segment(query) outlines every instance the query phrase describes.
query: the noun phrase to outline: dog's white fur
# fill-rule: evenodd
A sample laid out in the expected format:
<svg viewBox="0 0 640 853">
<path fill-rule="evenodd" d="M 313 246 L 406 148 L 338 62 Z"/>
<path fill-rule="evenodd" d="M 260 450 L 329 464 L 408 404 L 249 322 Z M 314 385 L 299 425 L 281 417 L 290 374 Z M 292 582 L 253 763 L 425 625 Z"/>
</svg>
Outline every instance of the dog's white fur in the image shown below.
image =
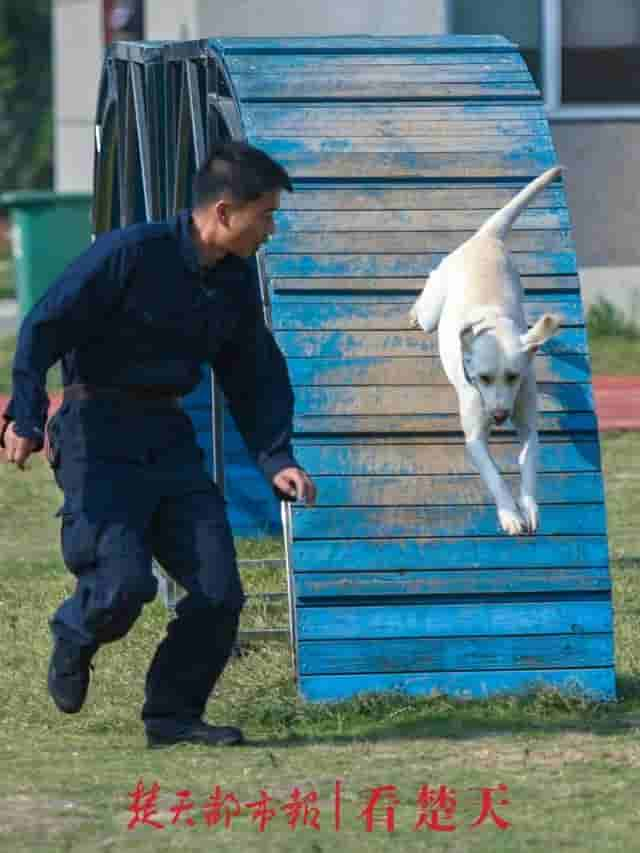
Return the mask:
<svg viewBox="0 0 640 853">
<path fill-rule="evenodd" d="M 538 449 L 536 391 L 533 357 L 537 349 L 558 330 L 560 317 L 545 313 L 528 332 L 523 307 L 523 291 L 518 272 L 505 246 L 505 238 L 518 215 L 541 190 L 561 173 L 561 167 L 553 167 L 530 183 L 504 207 L 488 219 L 472 237 L 445 258 L 430 275 L 426 285 L 410 312 L 410 324 L 430 333 L 438 329 L 440 356 L 445 373 L 457 392 L 462 426 L 468 451 L 496 504 L 500 525 L 508 534 L 533 533 L 538 527 L 539 515 L 536 500 L 536 482 Z M 488 435 L 493 424 L 504 422 L 510 416 L 522 443 L 519 461 L 521 476 L 520 496 L 517 505 L 488 451 Z"/>
</svg>

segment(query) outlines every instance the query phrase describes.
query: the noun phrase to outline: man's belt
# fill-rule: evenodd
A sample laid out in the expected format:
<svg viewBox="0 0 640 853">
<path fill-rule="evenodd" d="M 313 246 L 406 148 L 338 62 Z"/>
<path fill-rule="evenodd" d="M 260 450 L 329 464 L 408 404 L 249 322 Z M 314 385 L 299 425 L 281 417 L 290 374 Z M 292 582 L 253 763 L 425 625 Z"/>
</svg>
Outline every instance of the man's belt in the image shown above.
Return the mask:
<svg viewBox="0 0 640 853">
<path fill-rule="evenodd" d="M 63 394 L 63 401 L 72 400 L 86 400 L 103 398 L 118 399 L 140 402 L 160 402 L 170 405 L 179 406 L 180 393 L 176 388 L 170 389 L 140 386 L 134 387 L 96 386 L 81 384 L 64 385 Z"/>
</svg>

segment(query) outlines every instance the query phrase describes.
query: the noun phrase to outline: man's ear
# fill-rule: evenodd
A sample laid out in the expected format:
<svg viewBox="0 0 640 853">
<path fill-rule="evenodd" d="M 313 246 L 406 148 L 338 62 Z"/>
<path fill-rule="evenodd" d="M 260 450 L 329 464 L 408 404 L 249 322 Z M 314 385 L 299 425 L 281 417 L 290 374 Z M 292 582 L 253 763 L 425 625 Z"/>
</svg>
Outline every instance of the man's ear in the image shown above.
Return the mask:
<svg viewBox="0 0 640 853">
<path fill-rule="evenodd" d="M 561 324 L 562 319 L 559 315 L 548 313 L 544 313 L 529 331 L 525 334 L 520 336 L 523 352 L 533 354 L 548 340 L 556 333 Z"/>
</svg>

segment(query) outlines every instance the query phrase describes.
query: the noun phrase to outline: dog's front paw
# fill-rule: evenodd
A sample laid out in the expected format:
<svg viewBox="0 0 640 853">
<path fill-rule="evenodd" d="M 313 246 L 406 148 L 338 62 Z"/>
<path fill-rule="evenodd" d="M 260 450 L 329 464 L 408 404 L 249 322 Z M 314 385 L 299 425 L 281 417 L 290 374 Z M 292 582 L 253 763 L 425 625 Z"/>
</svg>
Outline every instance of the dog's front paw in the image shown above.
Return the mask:
<svg viewBox="0 0 640 853">
<path fill-rule="evenodd" d="M 518 535 L 524 532 L 526 528 L 525 522 L 516 509 L 499 508 L 498 513 L 499 521 L 503 531 L 510 535 Z"/>
<path fill-rule="evenodd" d="M 420 324 L 418 318 L 416 309 L 414 305 L 410 310 L 408 315 L 409 327 L 412 328 L 420 328 Z"/>
<path fill-rule="evenodd" d="M 539 515 L 538 506 L 534 498 L 522 494 L 517 504 L 525 520 L 526 525 L 529 532 L 533 533 L 537 530 L 539 523 Z"/>
</svg>

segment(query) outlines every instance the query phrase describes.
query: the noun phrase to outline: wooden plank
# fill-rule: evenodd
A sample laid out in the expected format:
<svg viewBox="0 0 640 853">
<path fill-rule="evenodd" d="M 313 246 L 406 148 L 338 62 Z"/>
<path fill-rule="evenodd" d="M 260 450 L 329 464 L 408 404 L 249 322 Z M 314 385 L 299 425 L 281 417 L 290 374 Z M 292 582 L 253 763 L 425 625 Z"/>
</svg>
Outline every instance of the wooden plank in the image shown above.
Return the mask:
<svg viewBox="0 0 640 853">
<path fill-rule="evenodd" d="M 288 370 L 293 386 L 318 385 L 448 385 L 449 381 L 443 369 L 439 358 L 435 356 L 372 358 L 351 358 L 347 356 L 343 358 L 324 359 L 320 358 L 288 358 Z M 534 360 L 534 369 L 538 381 L 553 382 L 588 382 L 591 377 L 590 365 L 584 356 L 572 356 L 561 359 L 548 356 L 537 355 Z"/>
<path fill-rule="evenodd" d="M 380 599 L 387 601 L 419 596 L 466 595 L 472 593 L 480 595 L 507 595 L 516 591 L 520 593 L 606 592 L 611 590 L 611 581 L 607 567 L 586 568 L 529 568 L 513 571 L 506 569 L 497 571 L 481 569 L 477 570 L 396 572 L 311 572 L 297 573 L 294 578 L 294 589 L 298 606 L 306 606 L 318 599 L 346 599 L 355 598 Z"/>
<path fill-rule="evenodd" d="M 423 102 L 384 103 L 362 102 L 356 104 L 338 101 L 330 103 L 298 103 L 244 104 L 242 111 L 250 127 L 259 129 L 264 133 L 270 133 L 277 127 L 284 129 L 304 129 L 305 135 L 328 135 L 324 130 L 329 127 L 354 129 L 354 135 L 361 135 L 362 131 L 372 126 L 396 129 L 396 133 L 402 132 L 403 123 L 410 123 L 414 128 L 424 123 L 432 127 L 439 123 L 454 123 L 460 132 L 471 132 L 474 122 L 545 122 L 546 131 L 550 134 L 543 104 L 529 101 L 520 103 L 502 102 L 467 102 L 463 103 Z"/>
<path fill-rule="evenodd" d="M 243 84 L 251 87 L 251 91 L 258 91 L 261 82 L 266 92 L 281 92 L 284 85 L 286 93 L 293 93 L 294 99 L 299 92 L 304 98 L 308 91 L 342 91 L 346 86 L 363 87 L 367 90 L 373 90 L 380 98 L 385 97 L 386 87 L 392 83 L 396 87 L 405 83 L 409 86 L 418 84 L 430 86 L 443 83 L 495 84 L 496 94 L 501 95 L 501 84 L 519 84 L 518 88 L 527 93 L 535 88 L 535 84 L 524 62 L 519 65 L 489 67 L 475 63 L 468 65 L 454 64 L 406 63 L 402 65 L 383 63 L 356 64 L 332 57 L 318 57 L 316 63 L 301 62 L 294 56 L 286 66 L 267 62 L 254 64 L 252 68 L 236 69 L 233 76 L 234 82 L 242 90 Z"/>
<path fill-rule="evenodd" d="M 520 153 L 468 152 L 464 157 L 451 153 L 431 153 L 427 152 L 405 153 L 342 153 L 312 154 L 296 153 L 277 158 L 294 180 L 305 179 L 433 179 L 526 178 L 531 179 L 556 164 L 556 158 L 552 149 Z M 267 147 L 266 153 L 273 154 Z"/>
<path fill-rule="evenodd" d="M 294 417 L 294 433 L 299 436 L 308 435 L 351 435 L 387 433 L 402 436 L 411 433 L 427 435 L 454 434 L 461 436 L 462 430 L 458 414 L 448 414 L 431 413 L 414 415 L 311 415 Z M 540 433 L 568 433 L 576 436 L 582 433 L 598 433 L 598 421 L 594 412 L 563 413 L 553 412 L 538 412 L 537 428 Z M 492 434 L 496 436 L 510 435 L 514 433 L 507 420 L 507 426 L 493 428 Z"/>
<path fill-rule="evenodd" d="M 474 98 L 511 99 L 540 98 L 540 93 L 529 75 L 513 75 L 517 79 L 508 81 L 490 80 L 441 82 L 421 79 L 417 72 L 412 72 L 413 79 L 403 79 L 403 75 L 376 75 L 380 79 L 370 79 L 375 75 L 368 76 L 333 74 L 318 76 L 311 74 L 235 74 L 233 80 L 238 99 L 242 102 L 247 101 L 260 102 L 286 100 L 298 101 L 306 99 L 322 100 L 339 99 L 427 99 Z"/>
<path fill-rule="evenodd" d="M 399 254 L 295 254 L 271 254 L 267 251 L 264 255 L 265 270 L 268 277 L 370 277 L 426 277 L 449 253 Z M 513 260 L 520 275 L 576 275 L 577 267 L 575 253 L 570 251 L 555 253 L 514 253 Z"/>
<path fill-rule="evenodd" d="M 616 676 L 614 667 L 595 668 L 476 671 L 445 671 L 437 673 L 382 674 L 301 676 L 298 681 L 298 688 L 302 697 L 309 701 L 337 701 L 350 698 L 360 693 L 398 691 L 411 695 L 443 694 L 458 699 L 485 699 L 501 694 L 510 695 L 525 694 L 533 689 L 555 687 L 570 694 L 577 693 L 595 701 L 608 701 L 616 698 Z"/>
<path fill-rule="evenodd" d="M 227 58 L 228 68 L 234 73 L 246 73 L 266 71 L 270 73 L 279 73 L 288 71 L 294 61 L 296 69 L 319 73 L 329 70 L 352 70 L 364 68 L 377 68 L 381 66 L 399 68 L 405 66 L 453 67 L 471 71 L 479 68 L 487 70 L 510 69 L 527 71 L 526 63 L 517 52 L 502 53 L 492 52 L 479 53 L 455 52 L 419 53 L 406 51 L 401 53 L 332 54 L 318 55 L 299 54 L 293 57 L 289 54 L 254 54 L 234 55 Z"/>
<path fill-rule="evenodd" d="M 508 635 L 539 635 L 565 633 L 587 634 L 613 631 L 611 605 L 608 598 L 585 597 L 574 600 L 543 598 L 544 605 L 533 595 L 528 600 L 504 601 L 481 600 L 452 603 L 404 604 L 400 606 L 368 605 L 354 606 L 310 606 L 297 608 L 297 641 L 369 638 L 374 639 L 405 637 L 467 637 L 478 635 L 501 637 Z"/>
<path fill-rule="evenodd" d="M 549 144 L 552 140 L 547 123 L 539 119 L 493 117 L 486 120 L 480 119 L 466 123 L 452 117 L 446 120 L 438 120 L 423 117 L 412 121 L 397 115 L 382 117 L 361 116 L 351 121 L 345 121 L 341 115 L 336 116 L 332 124 L 329 116 L 319 115 L 305 121 L 297 115 L 279 122 L 248 118 L 245 124 L 248 139 L 253 139 L 260 135 L 276 138 L 293 139 L 311 137 L 321 137 L 327 139 L 348 137 L 352 139 L 388 137 L 423 136 L 445 139 L 458 134 L 479 139 L 485 135 L 526 136 L 537 136 Z M 273 110 L 277 112 L 287 106 L 277 102 Z M 246 105 L 248 111 L 259 104 Z"/>
<path fill-rule="evenodd" d="M 294 505 L 292 509 L 294 536 L 297 541 L 308 539 L 322 540 L 327 538 L 338 539 L 366 538 L 371 540 L 421 536 L 435 537 L 497 536 L 502 532 L 495 507 L 491 505 L 409 506 L 306 507 Z M 571 504 L 564 505 L 540 505 L 540 531 L 549 536 L 606 535 L 606 518 L 603 504 Z"/>
<path fill-rule="evenodd" d="M 296 389 L 296 412 L 298 416 L 311 415 L 378 415 L 383 414 L 408 415 L 438 413 L 445 414 L 458 414 L 459 404 L 455 389 L 450 386 L 419 386 L 337 386 L 333 387 L 317 386 L 303 386 Z M 593 397 L 591 383 L 537 383 L 538 412 L 593 412 Z"/>
<path fill-rule="evenodd" d="M 296 457 L 302 466 L 314 477 L 363 477 L 380 478 L 384 477 L 417 478 L 430 475 L 455 476 L 477 474 L 476 470 L 467 453 L 464 443 L 446 445 L 410 443 L 403 439 L 393 444 L 351 442 L 344 444 L 322 443 L 299 443 L 296 447 Z M 601 472 L 599 444 L 594 440 L 582 442 L 556 442 L 542 443 L 539 448 L 538 469 L 543 476 L 547 473 L 561 474 L 571 472 Z M 518 456 L 521 448 L 517 442 L 492 442 L 490 446 L 493 458 L 501 471 L 508 474 L 515 474 L 519 471 Z"/>
<path fill-rule="evenodd" d="M 378 211 L 384 215 L 390 211 L 429 210 L 436 216 L 445 211 L 487 211 L 487 215 L 508 203 L 527 183 L 523 180 L 514 180 L 504 184 L 436 183 L 418 185 L 368 184 L 364 186 L 322 185 L 307 183 L 297 186 L 294 193 L 284 193 L 281 199 L 282 210 L 330 211 L 331 216 L 337 213 L 355 210 L 370 212 Z M 536 209 L 561 209 L 566 212 L 566 202 L 562 184 L 554 183 L 540 192 L 521 216 Z"/>
<path fill-rule="evenodd" d="M 358 231 L 328 231 L 324 232 L 316 231 L 283 231 L 272 236 L 268 244 L 268 254 L 319 253 L 396 253 L 415 254 L 452 252 L 473 236 L 475 231 L 376 231 L 372 232 Z M 564 252 L 575 253 L 575 244 L 568 230 L 514 230 L 508 234 L 505 243 L 511 253 L 537 252 L 559 256 Z"/>
<path fill-rule="evenodd" d="M 341 358 L 341 354 L 347 358 L 399 356 L 438 356 L 438 333 L 428 334 L 419 329 L 384 331 L 369 330 L 343 331 L 331 330 L 323 331 L 276 329 L 275 338 L 286 358 L 305 357 Z M 588 353 L 585 328 L 564 327 L 540 349 L 536 359 L 553 354 L 563 361 L 575 355 Z"/>
<path fill-rule="evenodd" d="M 415 132 L 404 136 L 393 135 L 380 137 L 353 137 L 349 135 L 342 137 L 277 137 L 251 134 L 248 141 L 255 146 L 268 151 L 279 160 L 301 156 L 347 154 L 351 155 L 366 154 L 469 153 L 498 153 L 514 157 L 523 156 L 539 151 L 553 152 L 553 144 L 550 138 L 543 134 L 512 135 L 500 134 L 468 135 L 459 133 L 451 136 L 426 134 L 422 135 Z"/>
<path fill-rule="evenodd" d="M 414 300 L 399 299 L 395 302 L 389 298 L 339 301 L 336 297 L 323 300 L 279 297 L 273 301 L 272 329 L 291 331 L 295 329 L 361 331 L 386 330 L 409 331 L 408 312 Z M 533 324 L 545 312 L 561 313 L 564 326 L 583 325 L 582 303 L 578 296 L 566 295 L 562 298 L 543 299 L 535 297 L 525 300 L 524 307 L 527 324 Z"/>
<path fill-rule="evenodd" d="M 413 474 L 402 476 L 367 476 L 351 477 L 344 474 L 329 476 L 316 476 L 317 496 L 316 507 L 390 506 L 394 507 L 427 505 L 431 506 L 470 505 L 495 505 L 485 484 L 478 475 L 449 473 L 442 475 L 421 476 Z M 595 503 L 605 501 L 601 472 L 588 473 L 539 473 L 537 480 L 537 500 L 539 504 L 572 504 Z M 520 474 L 508 474 L 503 477 L 512 494 L 517 495 L 520 484 Z M 301 532 L 296 527 L 296 536 Z"/>
<path fill-rule="evenodd" d="M 338 209 L 334 210 L 284 211 L 275 215 L 276 233 L 283 234 L 291 232 L 319 232 L 323 233 L 338 232 L 398 232 L 402 231 L 423 232 L 473 232 L 482 226 L 491 214 L 488 210 L 372 210 L 368 211 Z M 567 230 L 570 226 L 567 208 L 538 208 L 524 210 L 513 225 L 513 231 L 536 230 Z"/>
<path fill-rule="evenodd" d="M 555 636 L 450 638 L 446 643 L 439 639 L 424 638 L 402 639 L 388 638 L 384 644 L 366 639 L 349 641 L 313 642 L 301 642 L 298 646 L 299 671 L 302 675 L 411 672 L 440 672 L 445 671 L 507 669 L 529 670 L 550 667 L 556 668 L 614 666 L 613 637 L 609 634 L 582 635 L 561 634 Z"/>
<path fill-rule="evenodd" d="M 572 568 L 608 566 L 608 544 L 605 536 L 559 537 L 547 537 L 543 533 L 527 537 L 510 537 L 506 536 L 458 539 L 448 538 L 430 540 L 422 538 L 391 540 L 293 540 L 291 549 L 292 565 L 296 573 L 326 571 L 342 572 L 418 570 L 484 569 L 489 570 L 551 567 Z M 524 629 L 516 633 L 527 633 Z"/>
<path fill-rule="evenodd" d="M 517 53 L 517 47 L 501 35 L 457 35 L 391 36 L 352 35 L 346 36 L 302 36 L 279 38 L 260 37 L 256 38 L 230 37 L 209 40 L 212 47 L 223 52 L 225 59 L 230 55 L 249 54 L 321 54 L 334 52 L 340 55 L 354 53 L 370 54 L 398 52 L 402 54 L 408 52 L 427 51 L 435 53 L 450 52 L 490 51 L 494 52 Z"/>
<path fill-rule="evenodd" d="M 324 291 L 334 293 L 348 292 L 372 295 L 382 291 L 411 294 L 416 297 L 422 290 L 426 283 L 425 277 L 405 278 L 350 278 L 346 277 L 334 278 L 308 277 L 310 278 L 273 278 L 268 282 L 273 293 L 300 292 L 312 293 Z M 579 278 L 574 275 L 548 276 L 521 276 L 521 282 L 526 296 L 535 291 L 579 291 Z"/>
</svg>

